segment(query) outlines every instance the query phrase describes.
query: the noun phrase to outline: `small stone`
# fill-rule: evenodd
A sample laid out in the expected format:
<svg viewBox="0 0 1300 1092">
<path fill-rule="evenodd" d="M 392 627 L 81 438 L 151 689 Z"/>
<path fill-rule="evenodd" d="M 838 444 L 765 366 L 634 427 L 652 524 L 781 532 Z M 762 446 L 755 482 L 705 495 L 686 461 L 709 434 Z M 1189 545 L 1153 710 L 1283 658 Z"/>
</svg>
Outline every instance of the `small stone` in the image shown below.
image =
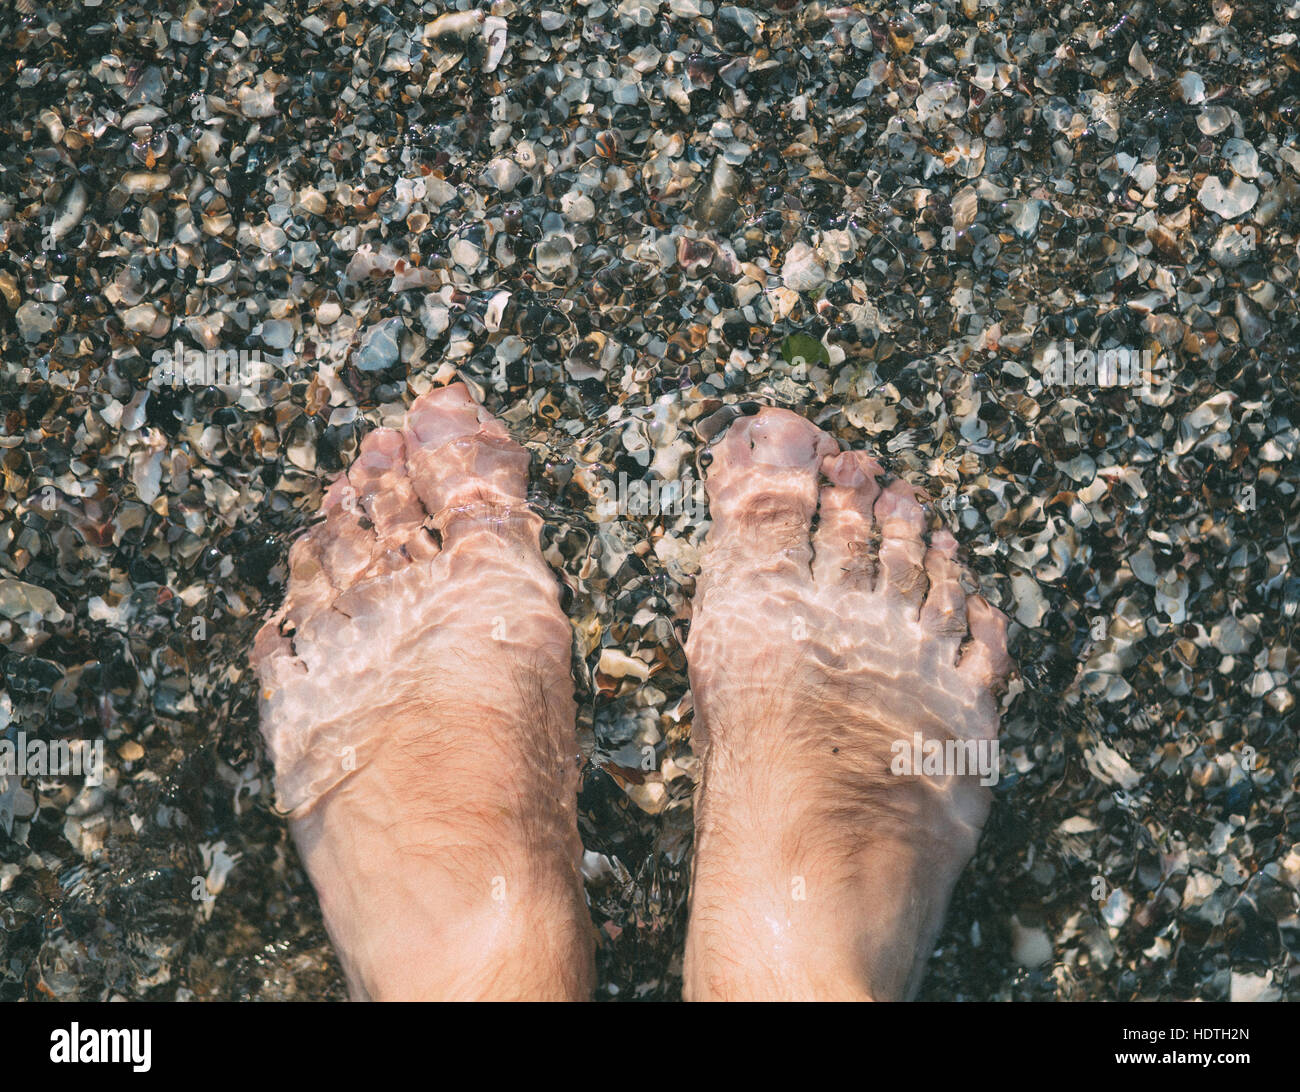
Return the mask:
<svg viewBox="0 0 1300 1092">
<path fill-rule="evenodd" d="M 353 355 L 353 362 L 359 370 L 366 372 L 379 372 L 391 367 L 399 360 L 399 341 L 404 328 L 402 320 L 396 316 L 370 326 L 364 333 L 360 343 Z"/>
<path fill-rule="evenodd" d="M 1257 187 L 1236 177 L 1225 187 L 1216 175 L 1210 175 L 1205 180 L 1198 193 L 1198 199 L 1204 208 L 1228 219 L 1233 219 L 1244 214 L 1254 207 L 1259 195 Z"/>
<path fill-rule="evenodd" d="M 1024 927 L 1014 915 L 1011 920 L 1011 932 L 1012 936 L 1011 953 L 1013 959 L 1021 966 L 1032 968 L 1040 966 L 1053 958 L 1053 949 L 1051 941 L 1044 929 L 1034 927 Z"/>
<path fill-rule="evenodd" d="M 1040 217 L 1040 201 L 1030 199 L 1022 202 L 1011 223 L 1012 229 L 1023 239 L 1032 239 L 1036 233 Z"/>
<path fill-rule="evenodd" d="M 15 314 L 15 319 L 20 333 L 27 342 L 36 342 L 53 329 L 57 316 L 55 309 L 47 304 L 29 300 L 21 305 Z"/>
<path fill-rule="evenodd" d="M 127 329 L 137 333 L 147 333 L 151 331 L 158 319 L 158 313 L 152 305 L 146 304 L 141 304 L 127 310 L 123 315 L 123 323 Z"/>
<path fill-rule="evenodd" d="M 431 177 L 426 180 L 427 199 L 435 207 L 441 207 L 454 199 L 457 195 L 456 188 L 441 178 Z"/>
<path fill-rule="evenodd" d="M 613 648 L 604 648 L 601 654 L 597 670 L 612 678 L 633 677 L 643 681 L 649 677 L 649 667 L 644 661 Z"/>
<path fill-rule="evenodd" d="M 239 89 L 238 96 L 240 112 L 247 118 L 266 118 L 274 116 L 277 111 L 273 93 L 264 85 L 259 84 L 255 87 Z"/>
<path fill-rule="evenodd" d="M 547 237 L 540 241 L 534 251 L 534 259 L 539 273 L 549 278 L 572 265 L 572 244 L 565 235 Z"/>
<path fill-rule="evenodd" d="M 1198 73 L 1187 71 L 1177 81 L 1180 97 L 1190 105 L 1194 105 L 1203 102 L 1205 98 L 1205 86 L 1203 78 Z"/>
<path fill-rule="evenodd" d="M 595 206 L 591 199 L 581 191 L 571 190 L 564 195 L 561 200 L 561 210 L 570 221 L 582 223 L 589 221 L 595 217 Z"/>
<path fill-rule="evenodd" d="M 55 623 L 62 621 L 66 616 L 53 593 L 36 585 L 13 579 L 0 579 L 0 614 L 7 618 L 15 618 L 31 613 Z"/>
<path fill-rule="evenodd" d="M 1222 154 L 1235 174 L 1243 178 L 1253 179 L 1257 177 L 1259 173 L 1258 154 L 1254 146 L 1245 140 L 1233 138 L 1225 142 Z"/>
<path fill-rule="evenodd" d="M 314 215 L 324 215 L 327 208 L 327 201 L 324 195 L 318 190 L 312 187 L 305 187 L 298 193 L 297 204 L 298 208 Z"/>
<path fill-rule="evenodd" d="M 128 193 L 136 195 L 161 192 L 169 186 L 170 176 L 162 172 L 129 172 L 123 176 L 121 183 Z"/>
<path fill-rule="evenodd" d="M 471 241 L 462 237 L 455 240 L 451 248 L 451 256 L 456 265 L 469 272 L 473 272 L 477 268 L 483 257 L 483 250 Z"/>
<path fill-rule="evenodd" d="M 1253 233 L 1249 228 L 1226 223 L 1211 245 L 1210 254 L 1214 261 L 1225 268 L 1233 268 L 1249 258 L 1255 251 L 1255 241 Z"/>
<path fill-rule="evenodd" d="M 826 271 L 817 259 L 815 251 L 805 243 L 800 242 L 791 247 L 782 266 L 782 279 L 785 286 L 795 292 L 812 291 L 826 282 Z"/>
<path fill-rule="evenodd" d="M 499 191 L 505 193 L 511 192 L 517 187 L 524 177 L 524 172 L 514 160 L 508 157 L 498 157 L 490 162 L 485 173 L 485 178 Z"/>
<path fill-rule="evenodd" d="M 280 350 L 287 348 L 292 344 L 294 331 L 291 323 L 284 320 L 271 320 L 263 323 L 262 334 L 262 339 L 269 348 Z"/>
<path fill-rule="evenodd" d="M 1233 1003 L 1266 1002 L 1276 1002 L 1282 1000 L 1282 990 L 1274 985 L 1267 974 L 1259 975 L 1236 971 L 1232 971 L 1230 976 L 1229 1001 Z"/>
<path fill-rule="evenodd" d="M 1214 103 L 1204 106 L 1201 113 L 1196 120 L 1199 130 L 1206 135 L 1213 136 L 1221 132 L 1231 124 L 1233 119 L 1233 113 L 1230 108 L 1220 103 Z"/>
</svg>

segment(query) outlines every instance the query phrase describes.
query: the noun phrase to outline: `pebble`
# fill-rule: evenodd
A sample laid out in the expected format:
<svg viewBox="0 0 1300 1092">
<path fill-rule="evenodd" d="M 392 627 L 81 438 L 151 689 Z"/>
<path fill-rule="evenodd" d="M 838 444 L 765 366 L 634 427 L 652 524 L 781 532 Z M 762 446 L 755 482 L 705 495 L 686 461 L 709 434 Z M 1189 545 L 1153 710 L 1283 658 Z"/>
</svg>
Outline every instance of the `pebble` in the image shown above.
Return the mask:
<svg viewBox="0 0 1300 1092">
<path fill-rule="evenodd" d="M 1235 177 L 1225 186 L 1216 175 L 1209 175 L 1198 192 L 1198 200 L 1207 210 L 1218 214 L 1226 219 L 1234 219 L 1243 215 L 1255 206 L 1259 195 L 1259 189 L 1252 184 Z"/>
<path fill-rule="evenodd" d="M 826 270 L 816 257 L 814 250 L 807 243 L 796 243 L 787 254 L 782 266 L 782 280 L 786 287 L 795 292 L 808 292 L 820 287 L 826 280 Z"/>
<path fill-rule="evenodd" d="M 375 372 L 384 370 L 394 365 L 399 358 L 399 342 L 404 326 L 401 319 L 394 317 L 373 325 L 365 331 L 353 356 L 353 361 L 358 368 L 365 372 Z"/>
<path fill-rule="evenodd" d="M 29 300 L 18 307 L 14 315 L 20 335 L 29 343 L 38 341 L 53 329 L 57 321 L 57 311 L 49 305 Z"/>
</svg>

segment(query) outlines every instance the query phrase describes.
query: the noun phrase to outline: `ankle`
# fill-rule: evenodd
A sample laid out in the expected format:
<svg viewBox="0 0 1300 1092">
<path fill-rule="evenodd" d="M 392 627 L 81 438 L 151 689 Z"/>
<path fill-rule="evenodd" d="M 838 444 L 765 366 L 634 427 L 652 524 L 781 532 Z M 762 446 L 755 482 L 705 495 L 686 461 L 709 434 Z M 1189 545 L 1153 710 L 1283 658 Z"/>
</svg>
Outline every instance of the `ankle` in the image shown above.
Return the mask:
<svg viewBox="0 0 1300 1092">
<path fill-rule="evenodd" d="M 684 959 L 684 998 L 689 1001 L 736 1000 L 871 1000 L 866 970 L 852 942 L 832 915 L 789 896 L 774 884 L 750 884 L 732 900 L 724 900 L 718 887 L 707 884 L 693 893 Z"/>
<path fill-rule="evenodd" d="M 930 954 L 954 883 L 967 857 L 956 848 L 877 832 L 855 849 L 836 848 L 799 827 L 782 830 L 755 826 L 745 844 L 714 827 L 703 832 L 697 845 L 685 966 L 688 998 L 896 1000 L 912 995 Z"/>
<path fill-rule="evenodd" d="M 473 905 L 457 898 L 414 921 L 394 922 L 369 921 L 345 950 L 358 953 L 360 963 L 349 976 L 360 988 L 355 992 L 374 1000 L 581 1000 L 589 997 L 594 985 L 594 932 L 581 893 L 571 890 L 520 893 L 514 901 L 486 898 Z"/>
</svg>

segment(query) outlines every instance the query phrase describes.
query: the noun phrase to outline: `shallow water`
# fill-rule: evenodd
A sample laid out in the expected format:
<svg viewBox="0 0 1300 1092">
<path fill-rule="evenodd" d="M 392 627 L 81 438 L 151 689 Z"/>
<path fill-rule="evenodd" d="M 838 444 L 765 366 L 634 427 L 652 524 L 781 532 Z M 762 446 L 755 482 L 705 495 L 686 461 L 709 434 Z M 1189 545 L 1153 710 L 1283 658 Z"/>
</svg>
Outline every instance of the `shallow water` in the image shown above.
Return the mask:
<svg viewBox="0 0 1300 1092">
<path fill-rule="evenodd" d="M 1294 997 L 1300 847 L 1294 733 L 1297 319 L 1296 11 L 1278 6 L 1093 5 L 1046 17 L 1035 6 L 938 3 L 911 15 L 877 4 L 778 6 L 713 18 L 675 2 L 578 11 L 505 5 L 511 43 L 497 71 L 475 46 L 457 61 L 438 42 L 417 45 L 420 85 L 446 59 L 442 85 L 404 100 L 396 40 L 430 18 L 411 4 L 347 10 L 325 3 L 288 23 L 223 2 L 198 29 L 122 3 L 51 17 L 25 3 L 0 13 L 7 110 L 0 161 L 3 489 L 0 525 L 5 736 L 106 740 L 107 785 L 29 776 L 0 786 L 0 998 L 343 997 L 314 898 L 273 804 L 246 658 L 253 631 L 282 594 L 286 551 L 363 435 L 431 382 L 464 377 L 534 454 L 534 496 L 573 620 L 585 771 L 581 811 L 603 999 L 677 997 L 691 826 L 690 706 L 682 647 L 702 520 L 627 513 L 599 520 L 600 482 L 704 474 L 707 444 L 731 416 L 763 403 L 791 406 L 932 494 L 991 600 L 1012 615 L 1022 681 L 1003 722 L 1003 776 L 981 849 L 959 887 L 922 996 L 980 999 Z M 146 388 L 152 352 L 210 336 L 221 348 L 293 353 L 276 381 L 253 393 Z M 1044 350 L 1065 341 L 1161 350 L 1173 366 L 1167 389 L 1042 385 Z M 454 290 L 443 330 L 426 318 L 428 287 L 346 279 L 363 243 L 409 247 Z M 394 206 L 398 179 L 445 180 L 458 194 L 414 224 Z M 599 73 L 634 52 L 642 92 L 634 106 Z M 510 148 L 528 177 L 508 193 L 482 173 Z M 596 670 L 607 648 L 652 666 L 644 682 Z M 391 363 L 373 327 L 396 316 L 407 334 Z M 519 109 L 504 145 L 492 143 L 502 94 Z M 46 248 L 47 228 L 78 202 L 83 218 Z M 539 245 L 563 226 L 574 236 L 566 260 Z M 750 150 L 714 191 L 710 181 L 739 144 Z M 285 241 L 259 234 L 289 204 Z"/>
</svg>

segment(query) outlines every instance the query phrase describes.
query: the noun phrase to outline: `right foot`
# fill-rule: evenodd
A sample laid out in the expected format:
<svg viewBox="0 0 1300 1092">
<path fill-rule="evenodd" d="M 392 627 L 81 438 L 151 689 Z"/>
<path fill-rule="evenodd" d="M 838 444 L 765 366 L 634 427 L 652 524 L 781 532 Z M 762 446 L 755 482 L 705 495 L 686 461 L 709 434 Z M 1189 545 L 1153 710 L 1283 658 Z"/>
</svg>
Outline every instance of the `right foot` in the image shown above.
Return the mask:
<svg viewBox="0 0 1300 1092">
<path fill-rule="evenodd" d="M 256 637 L 254 659 L 261 684 L 261 726 L 275 765 L 277 789 L 354 998 L 582 998 L 591 991 L 593 936 L 578 869 L 581 847 L 576 824 L 577 755 L 569 625 L 560 607 L 557 581 L 538 550 L 539 519 L 524 503 L 529 456 L 457 383 L 417 398 L 401 429 L 370 432 L 355 463 L 325 494 L 324 519 L 292 547 L 286 604 Z"/>
<path fill-rule="evenodd" d="M 946 530 L 925 537 L 925 514 L 912 489 L 899 479 L 882 488 L 880 465 L 859 451 L 839 454 L 831 437 L 794 413 L 770 408 L 735 423 L 715 451 L 707 482 L 712 522 L 698 580 L 687 652 L 696 711 L 694 744 L 704 763 L 696 813 L 696 847 L 685 968 L 687 998 L 901 998 L 915 994 L 957 877 L 973 852 L 991 800 L 976 777 L 897 776 L 890 771 L 897 740 L 994 740 L 999 720 L 995 693 L 1009 669 L 1003 616 L 980 597 L 965 592 L 954 539 Z"/>
</svg>

